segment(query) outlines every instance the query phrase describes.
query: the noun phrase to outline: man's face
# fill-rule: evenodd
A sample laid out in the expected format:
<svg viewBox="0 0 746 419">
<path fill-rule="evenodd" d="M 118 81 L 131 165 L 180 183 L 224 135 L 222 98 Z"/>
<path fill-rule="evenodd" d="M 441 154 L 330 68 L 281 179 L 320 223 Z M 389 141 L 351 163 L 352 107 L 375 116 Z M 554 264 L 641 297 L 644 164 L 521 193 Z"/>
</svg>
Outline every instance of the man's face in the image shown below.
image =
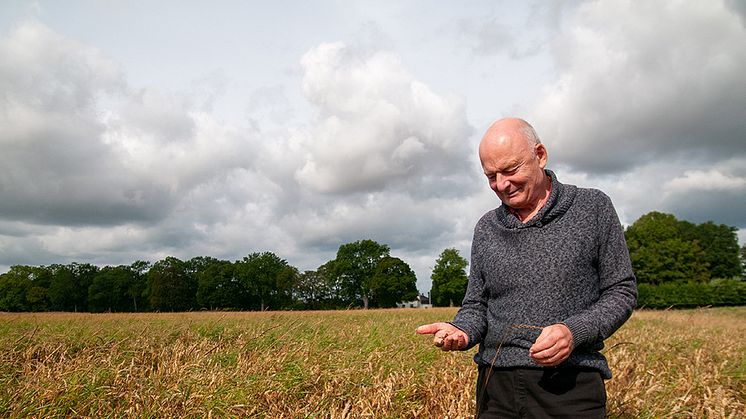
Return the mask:
<svg viewBox="0 0 746 419">
<path fill-rule="evenodd" d="M 529 210 L 537 206 L 543 195 L 542 184 L 545 175 L 544 170 L 546 163 L 546 150 L 542 144 L 538 144 L 533 148 L 521 137 L 506 135 L 485 139 L 480 146 L 479 151 L 481 163 L 491 188 L 505 205 L 515 209 Z"/>
</svg>

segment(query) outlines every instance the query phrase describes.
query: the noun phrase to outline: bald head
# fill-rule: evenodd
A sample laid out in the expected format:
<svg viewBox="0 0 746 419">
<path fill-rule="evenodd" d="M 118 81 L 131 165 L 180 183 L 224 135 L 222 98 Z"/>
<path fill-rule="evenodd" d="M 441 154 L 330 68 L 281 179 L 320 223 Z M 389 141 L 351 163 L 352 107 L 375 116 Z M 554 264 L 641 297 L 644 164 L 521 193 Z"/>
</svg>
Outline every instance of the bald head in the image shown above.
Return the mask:
<svg viewBox="0 0 746 419">
<path fill-rule="evenodd" d="M 495 121 L 487 130 L 480 144 L 480 150 L 483 143 L 497 141 L 503 141 L 522 140 L 526 142 L 528 147 L 533 150 L 536 145 L 540 143 L 540 139 L 532 126 L 526 121 L 522 119 L 510 117 Z"/>
<path fill-rule="evenodd" d="M 550 182 L 543 171 L 547 161 L 547 153 L 532 126 L 524 120 L 517 118 L 506 118 L 494 122 L 486 132 L 479 146 L 479 154 L 482 165 L 491 187 L 504 204 L 524 215 L 529 216 L 536 213 L 547 197 Z"/>
</svg>

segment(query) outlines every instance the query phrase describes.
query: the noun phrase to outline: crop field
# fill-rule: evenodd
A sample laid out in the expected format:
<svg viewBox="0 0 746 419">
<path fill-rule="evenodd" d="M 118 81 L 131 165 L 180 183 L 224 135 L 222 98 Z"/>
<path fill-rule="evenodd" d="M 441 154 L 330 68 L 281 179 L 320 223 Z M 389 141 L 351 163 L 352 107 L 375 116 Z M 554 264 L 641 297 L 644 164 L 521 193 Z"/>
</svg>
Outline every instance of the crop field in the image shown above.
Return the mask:
<svg viewBox="0 0 746 419">
<path fill-rule="evenodd" d="M 467 418 L 473 416 L 476 370 L 471 359 L 475 350 L 446 354 L 431 346 L 431 337 L 415 335 L 414 330 L 420 324 L 451 319 L 456 309 L 397 309 L 391 310 L 316 312 L 96 314 L 51 313 L 24 314 L 0 313 L 0 417 L 122 417 L 391 418 Z M 746 418 L 746 307 L 676 311 L 640 311 L 608 341 L 605 351 L 615 377 L 607 383 L 609 417 Z"/>
</svg>

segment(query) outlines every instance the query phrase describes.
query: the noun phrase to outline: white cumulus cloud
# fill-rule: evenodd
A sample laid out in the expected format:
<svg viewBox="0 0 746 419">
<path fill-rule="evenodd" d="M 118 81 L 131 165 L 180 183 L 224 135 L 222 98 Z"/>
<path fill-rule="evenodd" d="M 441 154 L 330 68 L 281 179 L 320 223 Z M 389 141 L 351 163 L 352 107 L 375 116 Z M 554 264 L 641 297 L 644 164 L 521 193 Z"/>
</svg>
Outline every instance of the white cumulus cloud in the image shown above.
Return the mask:
<svg viewBox="0 0 746 419">
<path fill-rule="evenodd" d="M 378 191 L 414 179 L 433 175 L 443 178 L 463 172 L 471 150 L 467 140 L 471 133 L 462 100 L 439 96 L 408 73 L 395 55 L 382 51 L 365 51 L 340 43 L 321 44 L 307 53 L 301 61 L 304 69 L 303 88 L 308 100 L 317 107 L 318 116 L 305 149 L 304 163 L 294 174 L 301 185 L 323 193 L 345 193 L 359 191 Z"/>
</svg>

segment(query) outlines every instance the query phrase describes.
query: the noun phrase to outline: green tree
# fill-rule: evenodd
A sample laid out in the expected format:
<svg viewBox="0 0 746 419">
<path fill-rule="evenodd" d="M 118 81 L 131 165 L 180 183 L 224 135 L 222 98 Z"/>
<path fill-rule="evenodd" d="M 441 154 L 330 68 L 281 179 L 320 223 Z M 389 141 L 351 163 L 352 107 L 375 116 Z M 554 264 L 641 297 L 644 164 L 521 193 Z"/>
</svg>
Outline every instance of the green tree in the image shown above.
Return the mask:
<svg viewBox="0 0 746 419">
<path fill-rule="evenodd" d="M 386 308 L 395 307 L 397 303 L 404 301 L 411 300 L 417 297 L 418 293 L 416 282 L 417 279 L 415 274 L 407 263 L 396 257 L 387 256 L 380 260 L 371 279 L 369 284 L 371 297 L 371 303 L 376 307 Z"/>
<path fill-rule="evenodd" d="M 117 311 L 112 309 L 113 290 L 116 274 L 111 267 L 107 266 L 102 268 L 94 278 L 88 289 L 88 306 L 90 312 Z"/>
<path fill-rule="evenodd" d="M 47 267 L 40 267 L 41 275 L 48 276 L 49 278 L 48 296 L 50 301 L 50 306 L 53 311 L 77 311 L 75 294 L 79 291 L 72 272 L 67 266 L 59 264 L 54 264 Z"/>
<path fill-rule="evenodd" d="M 150 305 L 152 309 L 162 311 L 186 311 L 194 308 L 196 296 L 196 282 L 193 277 L 188 271 L 186 263 L 174 257 L 168 257 L 155 263 L 150 269 L 147 274 L 147 293 Z"/>
<path fill-rule="evenodd" d="M 72 263 L 67 265 L 55 264 L 45 268 L 46 272 L 51 278 L 48 293 L 52 309 L 58 311 L 68 311 L 75 312 L 88 310 L 87 305 L 88 289 L 99 268 L 90 264 Z"/>
<path fill-rule="evenodd" d="M 689 282 L 705 283 L 709 281 L 709 274 L 704 257 L 704 253 L 696 241 L 689 242 L 674 238 L 658 242 L 649 243 L 630 251 L 630 257 L 637 280 L 641 283 L 658 284 L 670 282 L 684 283 Z"/>
<path fill-rule="evenodd" d="M 228 308 L 235 309 L 243 308 L 246 300 L 246 291 L 241 282 L 235 273 L 236 267 L 233 262 L 219 260 L 215 260 L 200 271 L 197 275 L 198 284 L 197 297 L 197 301 L 200 307 L 213 309 L 224 309 Z"/>
<path fill-rule="evenodd" d="M 106 311 L 115 312 L 131 312 L 137 310 L 136 300 L 131 297 L 133 287 L 136 287 L 135 283 L 139 281 L 138 274 L 129 266 L 121 265 L 116 267 L 106 266 L 99 271 L 94 277 L 88 291 L 88 307 L 90 312 L 102 312 Z"/>
<path fill-rule="evenodd" d="M 372 240 L 367 239 L 345 244 L 339 247 L 336 257 L 328 266 L 329 272 L 338 283 L 341 299 L 348 304 L 362 304 L 366 310 L 369 306 L 369 301 L 371 294 L 370 282 L 380 261 L 385 257 L 389 256 L 390 249 L 388 245 L 380 244 Z"/>
<path fill-rule="evenodd" d="M 277 278 L 277 292 L 275 295 L 275 301 L 276 307 L 283 309 L 288 309 L 293 307 L 295 303 L 293 295 L 293 291 L 297 286 L 299 280 L 300 274 L 297 268 L 287 265 L 279 274 Z"/>
<path fill-rule="evenodd" d="M 335 272 L 335 260 L 331 260 L 317 268 L 315 272 L 311 271 L 307 274 L 300 274 L 296 286 L 301 290 L 297 299 L 302 302 L 307 300 L 302 293 L 305 286 L 307 292 L 312 296 L 310 300 L 313 304 L 313 308 L 336 309 L 343 309 L 348 308 L 355 303 L 348 300 L 343 297 L 342 284 L 341 280 Z"/>
<path fill-rule="evenodd" d="M 723 224 L 718 225 L 710 221 L 696 226 L 696 239 L 705 253 L 704 260 L 708 264 L 709 274 L 711 278 L 731 278 L 740 276 L 742 272 L 741 262 L 739 256 L 739 248 L 737 234 L 737 228 L 728 226 Z"/>
<path fill-rule="evenodd" d="M 33 283 L 28 289 L 26 296 L 26 300 L 28 305 L 28 310 L 35 312 L 45 311 L 49 310 L 50 305 L 48 295 L 48 289 L 35 283 Z"/>
<path fill-rule="evenodd" d="M 638 218 L 625 232 L 625 237 L 629 245 L 631 242 L 638 246 L 646 245 L 655 242 L 667 240 L 673 238 L 680 238 L 681 230 L 688 231 L 690 237 L 693 233 L 693 226 L 685 224 L 681 228 L 679 222 L 674 215 L 653 211 Z M 692 241 L 692 236 L 687 239 Z"/>
<path fill-rule="evenodd" d="M 75 282 L 79 288 L 75 294 L 75 303 L 78 309 L 84 311 L 88 311 L 87 307 L 88 289 L 93 280 L 93 279 L 100 269 L 99 267 L 88 263 L 79 263 L 75 262 L 68 265 L 68 269 L 72 272 L 75 279 Z"/>
<path fill-rule="evenodd" d="M 468 282 L 468 277 L 466 271 L 468 264 L 467 260 L 459 255 L 459 251 L 454 248 L 448 248 L 443 251 L 437 260 L 431 276 L 432 281 L 431 296 L 431 301 L 434 306 L 452 306 L 456 303 L 460 303 L 463 299 L 465 294 Z"/>
<path fill-rule="evenodd" d="M 187 272 L 191 275 L 198 276 L 196 275 L 205 270 L 211 266 L 221 261 L 213 257 L 207 256 L 198 256 L 184 262 Z"/>
<path fill-rule="evenodd" d="M 236 274 L 248 293 L 249 299 L 249 308 L 264 310 L 270 307 L 276 309 L 285 308 L 284 305 L 293 288 L 287 282 L 287 274 L 286 269 L 290 267 L 287 262 L 271 252 L 251 253 L 240 261 L 236 262 Z"/>
<path fill-rule="evenodd" d="M 12 265 L 8 272 L 0 275 L 0 311 L 9 311 L 13 312 L 26 311 L 46 311 L 50 309 L 50 303 L 48 293 L 51 278 L 49 272 L 46 268 L 23 265 Z"/>
<path fill-rule="evenodd" d="M 696 234 L 696 230 L 691 223 L 679 222 L 673 215 L 656 212 L 651 212 L 642 216 L 624 231 L 630 255 L 633 269 L 639 283 L 659 284 L 669 282 L 693 282 L 704 283 L 708 281 L 710 277 L 704 250 L 700 247 L 700 242 L 692 237 Z"/>
<path fill-rule="evenodd" d="M 133 275 L 133 279 L 127 291 L 127 296 L 132 300 L 134 312 L 147 310 L 148 302 L 146 297 L 147 283 L 147 274 L 152 265 L 150 262 L 139 260 L 131 264 L 129 268 Z"/>
<path fill-rule="evenodd" d="M 314 271 L 309 270 L 299 274 L 298 279 L 293 290 L 293 298 L 305 309 L 317 310 L 322 309 L 330 309 L 337 308 L 336 294 L 334 291 L 334 282 L 328 276 L 324 274 L 322 269 Z"/>
<path fill-rule="evenodd" d="M 28 295 L 29 291 L 33 286 L 34 270 L 31 266 L 13 265 L 7 273 L 0 275 L 0 311 L 8 311 L 12 312 L 29 311 L 31 307 L 28 301 Z"/>
</svg>

